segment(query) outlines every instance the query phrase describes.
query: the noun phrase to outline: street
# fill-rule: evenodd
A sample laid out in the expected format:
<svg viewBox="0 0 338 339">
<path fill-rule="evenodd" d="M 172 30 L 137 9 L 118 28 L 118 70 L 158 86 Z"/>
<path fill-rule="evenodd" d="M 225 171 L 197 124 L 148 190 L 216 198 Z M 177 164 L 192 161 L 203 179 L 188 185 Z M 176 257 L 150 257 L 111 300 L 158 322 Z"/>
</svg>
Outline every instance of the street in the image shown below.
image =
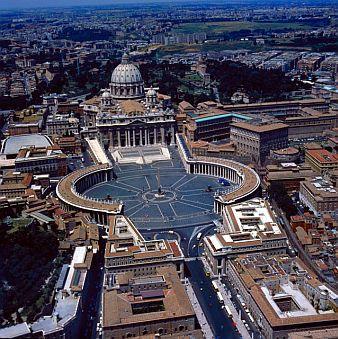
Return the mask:
<svg viewBox="0 0 338 339">
<path fill-rule="evenodd" d="M 211 280 L 205 274 L 202 262 L 198 259 L 186 262 L 187 267 L 191 275 L 189 279 L 192 286 L 208 322 L 214 334 L 214 338 L 225 338 L 229 339 L 234 338 L 240 338 L 240 335 L 235 331 L 237 331 L 233 323 L 226 315 L 224 310 L 223 310 L 215 292 L 212 287 Z"/>
<path fill-rule="evenodd" d="M 87 293 L 87 298 L 88 302 L 83 305 L 82 325 L 81 328 L 82 332 L 81 334 L 83 338 L 90 338 L 95 339 L 97 335 L 96 331 L 97 323 L 99 323 L 101 298 L 103 285 L 104 270 L 102 269 L 104 264 L 104 257 L 105 241 L 101 236 L 99 243 L 100 248 L 98 253 L 94 257 L 92 265 L 92 271 L 91 282 L 88 289 Z M 101 229 L 101 233 L 103 232 Z"/>
</svg>

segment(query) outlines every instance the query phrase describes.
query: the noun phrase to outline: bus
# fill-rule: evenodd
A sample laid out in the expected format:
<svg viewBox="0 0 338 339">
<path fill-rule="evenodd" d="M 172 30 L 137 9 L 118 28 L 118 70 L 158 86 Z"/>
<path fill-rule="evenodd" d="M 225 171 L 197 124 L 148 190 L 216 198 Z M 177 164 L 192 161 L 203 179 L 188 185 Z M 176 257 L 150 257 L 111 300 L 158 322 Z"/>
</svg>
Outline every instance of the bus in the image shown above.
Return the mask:
<svg viewBox="0 0 338 339">
<path fill-rule="evenodd" d="M 247 313 L 248 316 L 251 322 L 254 323 L 254 320 L 251 314 L 252 313 Z"/>
<path fill-rule="evenodd" d="M 218 182 L 224 186 L 230 186 L 231 185 L 229 181 L 224 178 L 220 178 L 219 177 Z"/>
<path fill-rule="evenodd" d="M 227 314 L 229 318 L 232 318 L 233 316 L 231 311 L 230 310 L 229 306 L 225 305 L 225 309 Z"/>
<path fill-rule="evenodd" d="M 197 239 L 198 242 L 201 238 L 202 234 L 200 231 L 197 235 L 196 239 Z"/>
<path fill-rule="evenodd" d="M 212 284 L 215 291 L 218 291 L 219 290 L 217 284 L 215 280 L 211 282 L 213 283 Z"/>
<path fill-rule="evenodd" d="M 218 291 L 217 294 L 217 298 L 218 298 L 220 303 L 223 304 L 224 304 L 224 300 L 221 293 Z"/>
</svg>

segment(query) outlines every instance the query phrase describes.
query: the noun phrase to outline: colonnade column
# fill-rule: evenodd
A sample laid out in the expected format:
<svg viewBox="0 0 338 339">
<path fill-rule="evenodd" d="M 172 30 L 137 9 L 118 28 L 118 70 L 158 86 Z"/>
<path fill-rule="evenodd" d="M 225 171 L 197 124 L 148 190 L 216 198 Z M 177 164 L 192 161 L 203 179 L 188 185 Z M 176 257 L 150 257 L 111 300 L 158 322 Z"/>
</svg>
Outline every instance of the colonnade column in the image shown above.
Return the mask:
<svg viewBox="0 0 338 339">
<path fill-rule="evenodd" d="M 124 146 L 128 146 L 128 141 L 127 132 L 125 129 L 124 133 L 125 139 Z"/>
<path fill-rule="evenodd" d="M 164 128 L 162 126 L 161 129 L 161 143 L 164 144 L 165 144 L 164 132 Z"/>
<path fill-rule="evenodd" d="M 148 129 L 145 129 L 145 145 L 148 145 L 149 143 L 149 133 Z"/>
<path fill-rule="evenodd" d="M 135 148 L 136 144 L 136 138 L 135 129 L 133 129 L 133 145 Z"/>
<path fill-rule="evenodd" d="M 171 127 L 171 144 L 172 146 L 175 142 L 175 134 L 173 124 Z"/>
<path fill-rule="evenodd" d="M 143 137 L 143 133 L 141 128 L 140 131 L 140 144 L 142 147 L 143 143 L 143 139 L 142 141 Z"/>
<path fill-rule="evenodd" d="M 121 147 L 121 134 L 120 130 L 117 131 L 118 135 L 118 147 Z"/>
<path fill-rule="evenodd" d="M 155 126 L 154 129 L 154 144 L 157 144 L 157 130 Z"/>
<path fill-rule="evenodd" d="M 109 134 L 109 141 L 110 139 L 109 144 L 111 147 L 115 147 L 114 146 L 113 131 L 110 131 Z"/>
</svg>

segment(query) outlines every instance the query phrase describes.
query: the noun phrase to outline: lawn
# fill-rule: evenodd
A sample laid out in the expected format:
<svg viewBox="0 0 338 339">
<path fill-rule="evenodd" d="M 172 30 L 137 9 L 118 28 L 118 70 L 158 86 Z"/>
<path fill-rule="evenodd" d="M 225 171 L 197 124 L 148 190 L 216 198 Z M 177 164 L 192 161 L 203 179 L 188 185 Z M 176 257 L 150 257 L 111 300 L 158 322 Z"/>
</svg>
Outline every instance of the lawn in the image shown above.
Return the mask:
<svg viewBox="0 0 338 339">
<path fill-rule="evenodd" d="M 293 30 L 304 29 L 309 29 L 313 28 L 313 26 L 301 24 L 302 23 L 264 22 L 259 22 L 237 21 L 222 21 L 218 22 L 209 22 L 203 23 L 199 22 L 193 23 L 187 23 L 181 24 L 174 29 L 173 32 L 180 33 L 191 33 L 204 32 L 208 35 L 217 35 L 221 34 L 225 32 L 233 32 L 243 30 L 258 30 L 256 29 L 275 30 L 289 29 Z"/>
<path fill-rule="evenodd" d="M 12 225 L 11 229 L 6 233 L 10 234 L 14 233 L 20 230 L 20 229 L 28 227 L 32 221 L 34 219 L 30 218 L 13 218 L 12 220 L 11 218 L 12 224 Z"/>
<path fill-rule="evenodd" d="M 215 42 L 207 42 L 203 44 L 178 44 L 166 46 L 162 46 L 157 49 L 157 57 L 163 57 L 164 55 L 173 54 L 195 53 L 199 52 L 218 51 L 240 49 L 247 49 L 253 51 L 260 51 L 264 49 L 264 46 L 258 46 L 248 41 L 222 41 L 218 42 L 214 41 Z"/>
</svg>

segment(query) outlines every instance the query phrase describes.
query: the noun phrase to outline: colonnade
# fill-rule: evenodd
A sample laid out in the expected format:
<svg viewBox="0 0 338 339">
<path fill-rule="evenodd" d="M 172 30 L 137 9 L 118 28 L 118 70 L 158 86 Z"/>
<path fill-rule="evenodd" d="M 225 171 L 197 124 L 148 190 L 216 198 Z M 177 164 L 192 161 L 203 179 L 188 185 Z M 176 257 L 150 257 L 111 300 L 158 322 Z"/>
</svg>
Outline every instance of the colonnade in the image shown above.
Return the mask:
<svg viewBox="0 0 338 339">
<path fill-rule="evenodd" d="M 233 183 L 239 184 L 243 181 L 242 177 L 238 171 L 229 167 L 224 167 L 226 166 L 212 163 L 202 163 L 196 162 L 191 165 L 192 167 L 193 173 L 197 174 L 208 175 L 212 176 L 225 178 Z"/>
<path fill-rule="evenodd" d="M 144 89 L 143 82 L 141 82 L 137 84 L 125 85 L 127 84 L 119 85 L 121 84 L 112 83 L 110 84 L 110 88 L 112 95 L 113 98 L 117 99 L 121 99 L 121 97 L 128 98 L 132 98 L 134 99 L 138 97 L 142 98 L 144 95 Z"/>
<path fill-rule="evenodd" d="M 96 165 L 91 171 L 89 167 L 86 171 L 80 171 L 74 172 L 60 180 L 56 190 L 57 195 L 62 203 L 62 207 L 67 211 L 71 211 L 74 210 L 89 213 L 92 218 L 99 224 L 104 225 L 108 225 L 109 220 L 109 216 L 121 213 L 123 207 L 122 202 L 85 197 L 83 194 L 87 189 L 99 183 L 109 181 L 113 178 L 114 174 L 112 168 L 105 165 Z"/>
<path fill-rule="evenodd" d="M 77 193 L 82 193 L 88 189 L 89 188 L 101 182 L 107 181 L 111 178 L 110 174 L 106 171 L 101 171 L 93 173 L 92 173 L 83 177 L 79 179 L 74 183 L 76 188 Z"/>
<path fill-rule="evenodd" d="M 79 178 L 74 184 L 77 192 L 79 193 L 83 193 L 85 191 L 89 188 L 99 183 L 103 182 L 110 181 L 112 177 L 112 175 L 111 171 L 104 171 L 100 171 L 94 172 Z"/>
<path fill-rule="evenodd" d="M 141 128 L 137 128 L 133 127 L 122 129 L 111 129 L 108 131 L 109 143 L 109 147 L 128 147 L 143 146 L 160 144 L 165 145 L 167 133 L 170 132 L 170 144 L 175 144 L 175 129 L 172 124 L 169 129 L 169 130 L 162 126 L 147 127 Z"/>
<path fill-rule="evenodd" d="M 219 158 L 196 156 L 196 157 L 192 155 L 183 136 L 176 133 L 176 137 L 179 153 L 187 173 L 191 173 L 214 176 L 223 178 L 237 185 L 238 186 L 226 193 L 214 197 L 214 209 L 215 213 L 221 214 L 225 207 L 227 205 L 246 198 L 254 194 L 260 185 L 260 179 L 257 173 L 252 169 L 245 165 L 235 161 Z"/>
</svg>

